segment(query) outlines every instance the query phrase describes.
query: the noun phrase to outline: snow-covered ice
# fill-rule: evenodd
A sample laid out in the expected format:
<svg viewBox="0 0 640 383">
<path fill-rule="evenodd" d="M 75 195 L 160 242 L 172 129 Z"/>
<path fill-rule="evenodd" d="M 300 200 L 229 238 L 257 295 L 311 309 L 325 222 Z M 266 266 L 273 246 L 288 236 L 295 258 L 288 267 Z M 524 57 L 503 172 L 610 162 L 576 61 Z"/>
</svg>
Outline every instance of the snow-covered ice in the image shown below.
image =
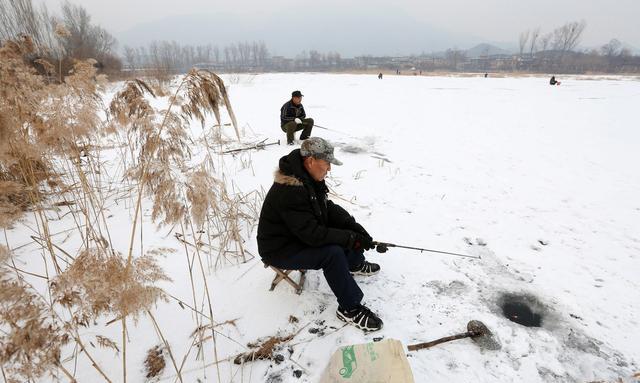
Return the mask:
<svg viewBox="0 0 640 383">
<path fill-rule="evenodd" d="M 271 272 L 256 258 L 246 263 L 218 268 L 207 276 L 217 322 L 236 319 L 236 326 L 222 325 L 216 342 L 219 360 L 242 352 L 245 344 L 265 336 L 290 334 L 302 329 L 283 349 L 284 362 L 258 361 L 239 367 L 226 362 L 219 364 L 222 382 L 316 382 L 332 353 L 341 345 L 367 342 L 379 337 L 400 339 L 406 346 L 465 331 L 468 320 L 477 319 L 485 323 L 503 344 L 500 351 L 483 350 L 466 339 L 411 353 L 408 358 L 417 382 L 544 382 L 630 379 L 640 371 L 640 159 L 637 105 L 640 100 L 640 80 L 632 77 L 563 77 L 561 86 L 551 87 L 545 77 L 506 78 L 397 76 L 321 74 L 228 75 L 229 93 L 245 142 L 286 140 L 279 127 L 279 109 L 295 88 L 303 91 L 306 114 L 328 130 L 315 128 L 313 134 L 332 141 L 343 166 L 334 166 L 328 180 L 335 202 L 346 208 L 377 240 L 481 256 L 478 260 L 394 248 L 385 254 L 369 253 L 367 258 L 383 266 L 378 276 L 356 278 L 365 293 L 365 301 L 385 322 L 384 330 L 370 335 L 343 325 L 335 316 L 336 302 L 320 271 L 310 271 L 301 296 L 283 282 L 270 292 Z M 226 157 L 226 172 L 243 191 L 269 189 L 278 159 L 292 148 L 278 145 Z M 144 246 L 170 246 L 180 251 L 161 260 L 173 280 L 162 287 L 187 302 L 192 301 L 185 256 L 168 229 L 144 225 Z M 172 301 L 158 305 L 156 318 L 180 361 L 191 345 L 195 323 L 190 312 Z M 130 381 L 143 381 L 142 362 L 146 350 L 159 342 L 152 325 L 144 318 L 129 333 Z M 527 328 L 505 319 L 498 304 L 506 293 L 528 296 L 543 319 L 541 328 Z M 218 381 L 210 342 L 201 361 L 192 350 L 183 369 L 185 381 Z M 114 208 L 113 226 L 122 231 L 120 248 L 126 248 L 130 226 L 129 210 Z M 94 350 L 100 362 L 115 379 L 120 378 L 120 365 L 110 351 Z M 28 242 L 28 233 L 19 226 L 8 234 L 13 246 Z M 78 372 L 78 381 L 98 381 L 95 371 L 86 366 Z M 24 263 L 40 255 L 28 246 L 16 251 Z M 98 331 L 118 340 L 120 328 L 114 324 Z M 168 365 L 160 381 L 175 381 L 174 373 Z M 255 232 L 248 239 L 247 248 L 257 255 Z M 199 135 L 200 123 L 193 123 L 195 133 Z M 292 371 L 302 370 L 300 379 Z"/>
</svg>

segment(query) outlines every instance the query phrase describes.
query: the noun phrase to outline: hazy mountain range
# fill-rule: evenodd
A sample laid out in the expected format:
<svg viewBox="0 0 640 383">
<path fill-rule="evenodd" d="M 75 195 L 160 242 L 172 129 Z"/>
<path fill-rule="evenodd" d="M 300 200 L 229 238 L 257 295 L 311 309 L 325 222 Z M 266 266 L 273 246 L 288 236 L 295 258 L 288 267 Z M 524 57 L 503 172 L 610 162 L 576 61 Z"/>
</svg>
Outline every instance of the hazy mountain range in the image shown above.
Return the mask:
<svg viewBox="0 0 640 383">
<path fill-rule="evenodd" d="M 346 8 L 339 13 L 324 11 L 320 8 L 316 12 L 288 8 L 267 17 L 257 14 L 245 15 L 229 13 L 195 14 L 175 15 L 157 21 L 141 24 L 120 33 L 115 34 L 122 46 L 126 45 L 135 47 L 145 45 L 153 41 L 175 41 L 182 44 L 201 45 L 212 44 L 220 47 L 239 42 L 264 41 L 272 54 L 293 57 L 304 51 L 337 52 L 344 57 L 363 55 L 386 56 L 431 53 L 441 54 L 450 47 L 466 50 L 469 57 L 476 57 L 486 54 L 509 54 L 517 51 L 517 36 L 505 36 L 504 42 L 488 41 L 482 37 L 462 34 L 433 27 L 412 17 L 403 10 L 379 12 L 375 7 L 361 9 Z M 622 44 L 635 54 L 640 53 L 638 49 L 627 44 Z"/>
<path fill-rule="evenodd" d="M 376 55 L 402 55 L 428 53 L 455 47 L 467 48 L 484 41 L 480 37 L 462 35 L 432 27 L 414 19 L 401 11 L 380 13 L 374 8 L 356 10 L 346 10 L 338 14 L 328 14 L 321 11 L 307 13 L 286 9 L 282 12 L 268 17 L 254 16 L 244 16 L 226 13 L 177 15 L 153 22 L 142 24 L 116 35 L 122 45 L 137 46 L 145 45 L 153 41 L 167 40 L 187 44 L 197 45 L 210 43 L 222 47 L 231 43 L 249 41 L 264 41 L 272 54 L 293 57 L 303 51 L 317 50 L 323 52 L 335 51 L 346 57 L 350 57 L 365 54 Z"/>
</svg>

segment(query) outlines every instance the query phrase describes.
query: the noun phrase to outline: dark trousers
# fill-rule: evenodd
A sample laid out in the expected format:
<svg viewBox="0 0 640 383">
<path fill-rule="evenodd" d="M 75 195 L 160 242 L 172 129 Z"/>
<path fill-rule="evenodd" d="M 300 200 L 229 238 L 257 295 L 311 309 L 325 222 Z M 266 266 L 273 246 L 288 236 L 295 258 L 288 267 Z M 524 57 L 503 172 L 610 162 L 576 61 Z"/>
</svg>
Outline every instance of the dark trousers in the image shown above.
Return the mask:
<svg viewBox="0 0 640 383">
<path fill-rule="evenodd" d="M 281 126 L 282 131 L 287 133 L 287 142 L 293 142 L 294 138 L 294 133 L 301 130 L 300 139 L 304 139 L 309 138 L 315 121 L 311 118 L 306 118 L 301 120 L 302 122 L 301 124 L 297 124 L 295 121 L 291 121 Z"/>
<path fill-rule="evenodd" d="M 270 259 L 269 264 L 275 267 L 283 269 L 310 269 L 317 270 L 322 269 L 326 280 L 337 299 L 339 306 L 345 309 L 352 309 L 359 305 L 363 297 L 363 293 L 348 270 L 361 265 L 365 258 L 362 251 L 357 251 L 347 250 L 337 245 L 329 245 L 327 246 L 306 248 L 297 253 L 286 258 L 272 261 Z"/>
</svg>

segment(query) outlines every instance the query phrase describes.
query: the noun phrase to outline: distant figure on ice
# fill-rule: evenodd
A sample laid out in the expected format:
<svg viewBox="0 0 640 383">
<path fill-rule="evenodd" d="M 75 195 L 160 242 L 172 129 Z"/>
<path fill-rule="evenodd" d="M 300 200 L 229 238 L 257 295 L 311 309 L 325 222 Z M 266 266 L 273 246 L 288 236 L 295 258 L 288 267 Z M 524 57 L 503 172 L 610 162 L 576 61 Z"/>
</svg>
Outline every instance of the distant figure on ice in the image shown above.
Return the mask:
<svg viewBox="0 0 640 383">
<path fill-rule="evenodd" d="M 484 78 L 487 78 L 488 77 L 488 73 L 485 73 L 484 76 Z"/>
<path fill-rule="evenodd" d="M 364 295 L 352 275 L 372 276 L 380 271 L 380 265 L 365 261 L 364 251 L 374 249 L 372 237 L 347 211 L 327 198 L 328 189 L 324 180 L 332 165 L 343 165 L 334 156 L 334 148 L 330 143 L 319 137 L 312 137 L 302 143 L 301 148 L 293 150 L 279 160 L 279 167 L 275 174 L 273 183 L 264 200 L 260 215 L 257 233 L 258 252 L 265 264 L 288 270 L 323 270 L 325 279 L 338 301 L 336 315 L 339 319 L 364 331 L 375 331 L 383 328 L 383 322 L 378 316 L 361 303 Z"/>
<path fill-rule="evenodd" d="M 303 106 L 301 103 L 303 94 L 298 90 L 292 92 L 292 98 L 283 105 L 280 112 L 281 130 L 287 134 L 287 145 L 294 145 L 294 132 L 302 130 L 299 140 L 305 140 L 310 137 L 314 122 L 313 118 L 306 118 L 306 114 Z"/>
<path fill-rule="evenodd" d="M 560 85 L 561 83 L 555 79 L 555 76 L 552 76 L 549 82 L 551 86 L 552 85 Z"/>
<path fill-rule="evenodd" d="M 381 73 L 378 74 L 378 79 L 382 79 L 383 78 L 383 74 Z"/>
</svg>

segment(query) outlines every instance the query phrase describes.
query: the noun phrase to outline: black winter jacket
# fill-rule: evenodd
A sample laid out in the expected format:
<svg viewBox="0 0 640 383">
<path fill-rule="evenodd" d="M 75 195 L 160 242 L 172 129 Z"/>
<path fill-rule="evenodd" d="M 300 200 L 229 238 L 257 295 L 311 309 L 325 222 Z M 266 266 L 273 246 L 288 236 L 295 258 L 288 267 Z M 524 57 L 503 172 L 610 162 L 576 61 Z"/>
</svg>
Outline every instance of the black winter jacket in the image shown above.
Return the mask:
<svg viewBox="0 0 640 383">
<path fill-rule="evenodd" d="M 274 182 L 264 200 L 259 220 L 257 239 L 259 253 L 266 263 L 271 259 L 288 257 L 307 247 L 317 247 L 334 244 L 347 248 L 351 246 L 354 240 L 354 231 L 368 235 L 362 226 L 343 208 L 327 199 L 328 190 L 324 181 L 320 182 L 314 181 L 304 168 L 299 148 L 280 159 L 279 168 L 275 174 Z"/>
<path fill-rule="evenodd" d="M 280 118 L 281 122 L 281 126 L 289 122 L 294 120 L 295 118 L 306 119 L 306 114 L 304 108 L 302 104 L 296 105 L 290 100 L 284 104 L 281 108 Z"/>
</svg>

